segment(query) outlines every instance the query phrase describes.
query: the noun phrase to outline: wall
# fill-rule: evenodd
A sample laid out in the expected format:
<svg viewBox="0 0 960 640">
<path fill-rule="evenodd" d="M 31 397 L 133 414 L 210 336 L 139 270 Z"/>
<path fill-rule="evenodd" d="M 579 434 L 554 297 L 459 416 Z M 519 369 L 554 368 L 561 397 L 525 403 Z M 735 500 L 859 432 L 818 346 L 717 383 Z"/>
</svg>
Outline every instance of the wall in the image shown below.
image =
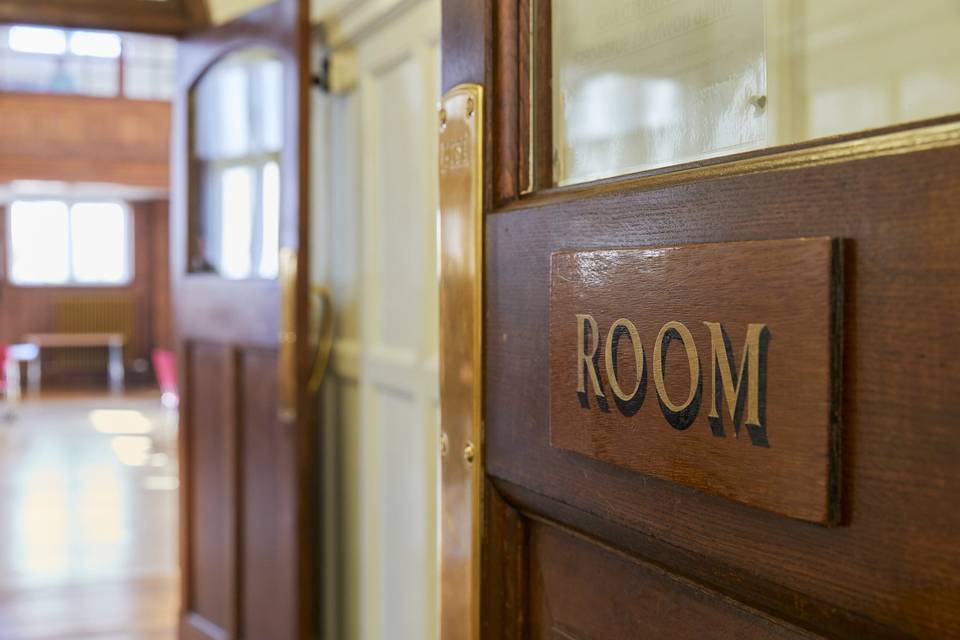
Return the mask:
<svg viewBox="0 0 960 640">
<path fill-rule="evenodd" d="M 27 333 L 56 331 L 55 313 L 58 301 L 79 296 L 89 296 L 92 300 L 99 296 L 128 295 L 135 304 L 135 331 L 125 351 L 127 365 L 140 358 L 149 363 L 151 350 L 155 347 L 170 347 L 172 343 L 171 317 L 169 289 L 168 228 L 168 201 L 158 201 L 133 203 L 131 207 L 134 232 L 134 278 L 128 285 L 120 287 L 23 287 L 12 285 L 6 278 L 7 263 L 6 210 L 0 207 L 0 248 L 3 258 L 3 276 L 0 280 L 0 342 L 6 343 L 19 342 Z M 129 370 L 131 381 L 136 381 L 138 376 Z M 141 381 L 150 377 L 140 376 Z"/>
<path fill-rule="evenodd" d="M 50 180 L 80 182 L 114 183 L 166 190 L 169 184 L 170 104 L 166 102 L 119 99 L 67 95 L 0 93 L 0 183 L 12 180 Z"/>
</svg>

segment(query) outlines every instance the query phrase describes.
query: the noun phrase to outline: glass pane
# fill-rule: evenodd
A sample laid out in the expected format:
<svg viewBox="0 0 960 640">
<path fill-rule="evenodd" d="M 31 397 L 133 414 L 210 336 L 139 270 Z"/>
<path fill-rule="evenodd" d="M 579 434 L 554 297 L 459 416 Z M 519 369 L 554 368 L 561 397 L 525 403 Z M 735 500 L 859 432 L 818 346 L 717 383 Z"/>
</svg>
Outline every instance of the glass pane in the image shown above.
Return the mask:
<svg viewBox="0 0 960 640">
<path fill-rule="evenodd" d="M 263 229 L 261 241 L 259 275 L 264 278 L 277 278 L 279 270 L 279 236 L 280 214 L 280 179 L 279 164 L 275 162 L 269 162 L 264 166 L 262 176 L 262 185 Z"/>
<path fill-rule="evenodd" d="M 233 279 L 242 279 L 250 276 L 251 268 L 252 229 L 253 219 L 253 187 L 252 170 L 248 167 L 234 167 L 224 171 L 221 176 L 222 192 L 220 253 L 218 271 L 223 277 Z"/>
<path fill-rule="evenodd" d="M 71 34 L 69 44 L 70 51 L 73 55 L 106 58 L 119 58 L 121 54 L 121 39 L 118 34 L 107 32 L 83 31 L 76 31 Z"/>
<path fill-rule="evenodd" d="M 19 201 L 13 203 L 10 210 L 10 276 L 13 283 L 20 284 L 62 284 L 69 280 L 69 248 L 68 209 L 65 203 L 58 201 Z"/>
<path fill-rule="evenodd" d="M 157 100 L 171 100 L 175 92 L 176 41 L 170 38 L 137 34 L 124 34 L 122 43 L 124 67 L 124 94 L 127 98 Z"/>
<path fill-rule="evenodd" d="M 67 49 L 67 41 L 65 32 L 61 29 L 26 26 L 15 26 L 10 29 L 8 36 L 8 45 L 12 50 L 24 53 L 46 54 L 53 55 L 63 55 Z"/>
<path fill-rule="evenodd" d="M 241 156 L 250 150 L 250 91 L 248 70 L 245 66 L 225 61 L 224 66 L 210 71 L 197 87 L 195 133 L 195 151 L 198 157 L 208 159 L 227 158 Z"/>
<path fill-rule="evenodd" d="M 76 282 L 95 284 L 121 284 L 130 281 L 129 237 L 127 227 L 128 215 L 124 207 L 116 203 L 77 203 L 71 209 L 71 253 L 73 273 Z"/>
<path fill-rule="evenodd" d="M 588 3 L 577 0 L 552 0 L 554 178 L 561 185 L 716 156 L 953 113 L 960 109 L 960 3 L 953 0 L 918 0 L 907 4 L 893 0 L 650 0 L 600 0 Z"/>
<path fill-rule="evenodd" d="M 260 47 L 234 52 L 217 63 L 201 78 L 193 92 L 193 139 L 191 147 L 198 182 L 195 186 L 198 196 L 191 211 L 192 237 L 190 267 L 191 272 L 211 272 L 230 279 L 277 278 L 282 187 L 279 160 L 283 128 L 283 64 L 273 52 Z"/>
</svg>

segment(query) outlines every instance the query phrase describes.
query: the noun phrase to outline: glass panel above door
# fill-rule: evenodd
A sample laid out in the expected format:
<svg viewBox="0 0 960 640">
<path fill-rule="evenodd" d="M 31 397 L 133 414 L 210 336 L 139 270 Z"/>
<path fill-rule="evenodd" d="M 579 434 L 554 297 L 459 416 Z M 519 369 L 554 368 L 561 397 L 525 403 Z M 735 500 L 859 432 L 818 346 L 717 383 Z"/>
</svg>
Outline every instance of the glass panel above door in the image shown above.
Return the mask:
<svg viewBox="0 0 960 640">
<path fill-rule="evenodd" d="M 951 114 L 960 108 L 960 2 L 945 0 L 749 0 L 552 0 L 553 153 L 555 183 L 563 185 L 745 151 Z"/>
<path fill-rule="evenodd" d="M 190 211 L 190 252 L 189 271 L 193 273 L 213 273 L 227 279 L 273 279 L 277 277 L 281 197 L 281 154 L 283 123 L 283 63 L 272 50 L 257 47 L 234 52 L 211 67 L 192 91 L 191 132 L 192 193 Z"/>
</svg>

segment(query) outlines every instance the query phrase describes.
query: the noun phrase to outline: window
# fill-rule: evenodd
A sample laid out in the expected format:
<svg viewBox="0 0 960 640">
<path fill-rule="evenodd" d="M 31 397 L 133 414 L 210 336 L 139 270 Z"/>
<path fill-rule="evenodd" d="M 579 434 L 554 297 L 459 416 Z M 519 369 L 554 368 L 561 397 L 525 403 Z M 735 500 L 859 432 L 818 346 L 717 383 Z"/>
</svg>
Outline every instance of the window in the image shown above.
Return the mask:
<svg viewBox="0 0 960 640">
<path fill-rule="evenodd" d="M 176 41 L 171 38 L 150 35 L 18 25 L 0 26 L 0 90 L 89 95 L 110 97 L 123 96 L 134 99 L 169 100 L 174 95 L 175 79 Z"/>
<path fill-rule="evenodd" d="M 198 205 L 191 209 L 192 240 L 189 272 L 214 273 L 226 279 L 275 279 L 279 270 L 280 218 L 282 201 L 281 176 L 283 65 L 273 52 L 262 48 L 252 48 L 235 52 L 222 59 L 207 72 L 194 89 L 192 159 L 197 177 Z"/>
<path fill-rule="evenodd" d="M 741 152 L 954 114 L 960 109 L 960 4 L 954 0 L 916 0 L 910 3 L 893 0 L 652 0 L 641 2 L 634 0 L 551 0 L 551 63 L 553 170 L 555 184 L 564 185 Z"/>
<path fill-rule="evenodd" d="M 128 283 L 132 279 L 131 256 L 131 222 L 129 212 L 123 204 L 112 202 L 84 202 L 68 203 L 56 200 L 14 201 L 10 208 L 8 235 L 9 241 L 9 277 L 13 284 L 31 286 L 56 285 L 120 285 Z"/>
</svg>

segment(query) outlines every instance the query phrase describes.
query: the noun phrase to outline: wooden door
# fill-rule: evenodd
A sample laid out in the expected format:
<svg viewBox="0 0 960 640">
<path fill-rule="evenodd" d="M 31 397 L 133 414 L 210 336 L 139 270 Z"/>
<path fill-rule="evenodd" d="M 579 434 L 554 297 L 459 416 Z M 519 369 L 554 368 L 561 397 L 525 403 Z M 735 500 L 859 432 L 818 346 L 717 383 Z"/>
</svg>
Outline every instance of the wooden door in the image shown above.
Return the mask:
<svg viewBox="0 0 960 640">
<path fill-rule="evenodd" d="M 441 423 L 443 431 L 442 638 L 935 638 L 960 636 L 960 454 L 954 398 L 960 386 L 960 273 L 957 269 L 960 187 L 960 103 L 912 113 L 908 78 L 942 76 L 899 45 L 911 40 L 937 41 L 957 18 L 955 10 L 928 2 L 929 29 L 858 3 L 767 3 L 657 3 L 549 1 L 475 3 L 445 0 L 442 13 L 443 99 L 439 118 L 441 194 Z M 591 144 L 619 118 L 643 128 L 698 112 L 703 118 L 721 97 L 728 117 L 744 114 L 743 137 L 695 158 L 681 154 L 632 171 L 625 160 L 599 180 L 579 164 L 595 157 Z M 765 382 L 764 434 L 739 428 L 741 417 L 715 395 L 731 382 L 717 353 L 730 346 L 742 373 L 751 367 Z M 765 45 L 766 68 L 744 77 L 725 73 L 699 93 L 684 93 L 683 74 L 736 60 L 724 45 L 754 29 Z M 671 321 L 688 324 L 700 357 L 669 365 L 684 380 L 662 383 L 669 356 L 653 352 L 682 333 Z M 748 365 L 746 312 L 766 313 L 769 331 L 768 366 Z M 872 105 L 886 115 L 848 130 L 794 132 L 824 114 L 858 120 Z M 859 85 L 809 95 L 784 83 L 811 90 L 852 72 L 851 55 L 873 60 Z M 836 47 L 793 77 L 786 59 L 801 41 Z M 816 40 L 803 30 L 850 26 L 870 32 L 871 41 Z M 662 47 L 682 44 L 696 29 L 713 29 L 710 48 L 666 56 Z M 556 68 L 563 63 L 597 81 L 580 101 Z M 750 130 L 764 116 L 782 121 L 782 139 L 770 134 L 758 145 Z M 578 24 L 558 17 L 580 10 L 579 23 L 600 25 L 601 39 L 577 42 Z M 674 149 L 715 139 L 674 132 L 655 140 Z M 601 72 L 631 55 L 650 73 Z M 642 398 L 640 365 L 650 372 L 642 407 L 614 406 L 613 399 Z M 635 128 L 602 143 L 629 155 Z M 646 349 L 624 374 L 626 338 Z M 801 8 L 775 29 L 753 19 Z M 590 108 L 600 115 L 578 129 L 561 126 Z M 729 323 L 727 347 L 704 322 Z M 673 384 L 690 385 L 689 401 L 682 405 Z M 715 406 L 727 429 L 706 419 Z M 943 84 L 929 94 L 938 100 L 950 92 Z M 811 348 L 785 366 L 788 352 Z M 650 110 L 652 91 L 664 110 Z M 578 405 L 578 367 L 585 392 Z M 883 73 L 896 82 L 871 83 Z"/>
<path fill-rule="evenodd" d="M 303 638 L 313 634 L 318 598 L 314 585 L 316 449 L 306 382 L 309 373 L 308 328 L 306 136 L 308 87 L 306 2 L 282 0 L 220 27 L 185 38 L 179 48 L 179 93 L 175 111 L 172 274 L 180 358 L 182 499 L 181 524 L 182 605 L 181 634 L 183 638 Z"/>
</svg>

